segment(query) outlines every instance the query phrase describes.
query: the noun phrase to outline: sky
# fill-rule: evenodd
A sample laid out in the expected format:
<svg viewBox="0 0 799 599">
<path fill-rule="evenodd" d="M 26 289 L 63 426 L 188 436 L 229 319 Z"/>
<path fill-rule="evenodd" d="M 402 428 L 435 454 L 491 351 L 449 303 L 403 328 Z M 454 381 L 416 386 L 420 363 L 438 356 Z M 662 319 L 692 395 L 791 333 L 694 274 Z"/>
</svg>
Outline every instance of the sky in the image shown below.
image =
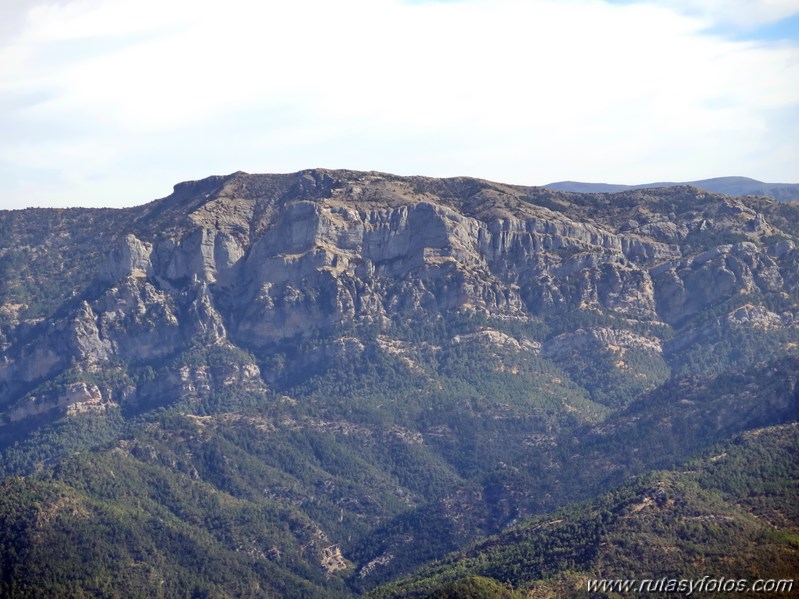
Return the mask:
<svg viewBox="0 0 799 599">
<path fill-rule="evenodd" d="M 529 186 L 564 180 L 635 184 L 740 175 L 771 182 L 799 182 L 799 0 L 215 0 L 0 0 L 0 208 L 138 205 L 169 194 L 174 183 L 234 172 L 277 173 L 317 167 L 383 171 L 402 175 L 471 176 Z"/>
</svg>

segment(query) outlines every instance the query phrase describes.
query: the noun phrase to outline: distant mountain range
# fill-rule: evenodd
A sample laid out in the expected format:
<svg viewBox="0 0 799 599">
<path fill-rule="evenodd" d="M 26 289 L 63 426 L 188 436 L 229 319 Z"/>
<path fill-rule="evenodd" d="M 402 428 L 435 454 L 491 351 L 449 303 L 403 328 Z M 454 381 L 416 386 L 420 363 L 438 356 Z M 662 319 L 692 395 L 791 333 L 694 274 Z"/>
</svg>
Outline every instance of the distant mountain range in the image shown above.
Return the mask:
<svg viewBox="0 0 799 599">
<path fill-rule="evenodd" d="M 578 182 L 574 181 L 562 181 L 548 184 L 543 187 L 559 191 L 586 193 L 612 193 L 637 189 L 671 187 L 685 185 L 692 186 L 706 191 L 734 196 L 741 196 L 752 195 L 772 197 L 780 201 L 799 201 L 799 184 L 775 183 L 768 183 L 745 177 L 720 177 L 687 182 L 659 182 L 635 185 Z"/>
</svg>

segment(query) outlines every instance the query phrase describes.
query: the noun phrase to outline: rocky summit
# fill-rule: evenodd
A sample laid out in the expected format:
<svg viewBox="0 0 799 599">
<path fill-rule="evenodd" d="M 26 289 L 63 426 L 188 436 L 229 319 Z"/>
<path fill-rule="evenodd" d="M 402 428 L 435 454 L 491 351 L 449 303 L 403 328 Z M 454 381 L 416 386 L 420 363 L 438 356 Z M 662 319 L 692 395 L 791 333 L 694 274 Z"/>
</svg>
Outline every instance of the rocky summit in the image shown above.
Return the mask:
<svg viewBox="0 0 799 599">
<path fill-rule="evenodd" d="M 799 329 L 799 204 L 762 197 L 730 197 L 687 186 L 591 194 L 503 184 L 468 178 L 439 179 L 317 169 L 278 175 L 233 174 L 177 184 L 171 196 L 134 208 L 0 211 L 0 467 L 4 477 L 2 592 L 96 594 L 109 587 L 125 596 L 227 596 L 329 596 L 412 588 L 380 586 L 486 536 L 614 489 L 632 477 L 680 464 L 740 435 L 763 429 L 772 444 L 796 420 Z M 596 563 L 578 558 L 515 580 L 530 589 L 562 571 L 593 573 Z M 79 566 L 50 554 L 59 545 L 81 546 L 93 537 L 116 557 L 86 551 Z M 796 545 L 774 543 L 772 564 L 796 564 Z M 730 490 L 731 517 L 751 518 L 753 509 Z M 755 567 L 732 550 L 713 566 L 723 568 Z M 796 511 L 770 516 L 778 530 L 796 530 Z M 792 462 L 769 484 L 783 484 Z M 715 504 L 705 495 L 696 500 L 707 511 Z"/>
</svg>

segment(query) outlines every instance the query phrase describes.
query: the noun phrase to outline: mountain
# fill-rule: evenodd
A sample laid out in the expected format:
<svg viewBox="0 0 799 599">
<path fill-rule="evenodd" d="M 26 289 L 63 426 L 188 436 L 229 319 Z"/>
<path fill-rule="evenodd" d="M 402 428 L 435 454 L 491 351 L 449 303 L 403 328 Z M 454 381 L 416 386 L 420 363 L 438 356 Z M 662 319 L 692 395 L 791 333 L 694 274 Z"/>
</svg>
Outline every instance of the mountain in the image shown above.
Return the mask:
<svg viewBox="0 0 799 599">
<path fill-rule="evenodd" d="M 771 197 L 780 201 L 799 201 L 799 184 L 767 183 L 745 177 L 720 177 L 682 183 L 662 182 L 634 185 L 625 185 L 598 183 L 588 183 L 569 181 L 564 181 L 547 184 L 545 188 L 561 191 L 583 193 L 613 193 L 637 189 L 683 186 L 688 185 L 710 192 L 738 196 L 764 196 Z"/>
<path fill-rule="evenodd" d="M 653 476 L 675 477 L 675 494 L 685 491 L 679 468 L 713 448 L 743 438 L 766 453 L 778 451 L 761 429 L 788 430 L 799 418 L 799 205 L 760 197 L 730 197 L 684 186 L 606 194 L 570 193 L 463 178 L 442 179 L 317 169 L 282 175 L 234 174 L 178 184 L 170 196 L 132 209 L 0 210 L 0 596 L 240 597 L 327 597 L 379 592 L 421 567 L 561 510 L 589 519 L 585 507 L 640 492 L 624 485 Z M 794 475 L 787 466 L 762 468 L 753 477 L 795 500 Z M 712 545 L 732 564 L 757 545 L 762 528 L 748 527 L 746 545 Z M 493 581 L 477 577 L 428 591 L 502 593 Z M 793 558 L 793 544 L 768 544 L 775 575 Z M 569 570 L 594 573 L 591 552 L 572 560 Z M 782 509 L 781 535 L 797 529 L 794 511 Z M 723 500 L 741 506 L 747 489 L 735 487 Z M 696 509 L 709 510 L 715 500 L 700 493 Z M 687 539 L 700 547 L 707 541 L 699 529 Z M 632 544 L 617 559 L 631 567 Z M 667 544 L 667 529 L 651 533 Z"/>
</svg>

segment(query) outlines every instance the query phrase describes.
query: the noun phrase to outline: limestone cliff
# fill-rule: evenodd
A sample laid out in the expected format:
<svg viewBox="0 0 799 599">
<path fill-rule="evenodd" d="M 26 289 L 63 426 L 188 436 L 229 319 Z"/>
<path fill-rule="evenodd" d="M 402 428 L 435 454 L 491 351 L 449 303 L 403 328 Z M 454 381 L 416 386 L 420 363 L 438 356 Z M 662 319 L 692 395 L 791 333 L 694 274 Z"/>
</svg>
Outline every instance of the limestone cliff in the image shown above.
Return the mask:
<svg viewBox="0 0 799 599">
<path fill-rule="evenodd" d="M 77 290 L 59 309 L 35 321 L 18 318 L 19 305 L 5 301 L 0 336 L 4 349 L 0 364 L 0 406 L 7 406 L 6 419 L 17 418 L 14 406 L 33 387 L 78 363 L 84 371 L 117 361 L 139 365 L 173 355 L 200 337 L 207 344 L 258 349 L 368 323 L 376 326 L 457 312 L 527 322 L 583 312 L 659 327 L 675 326 L 736 296 L 762 297 L 776 295 L 794 298 L 799 290 L 797 231 L 786 229 L 775 202 L 719 196 L 684 187 L 609 194 L 571 194 L 462 178 L 442 180 L 347 171 L 311 170 L 289 175 L 251 175 L 240 173 L 177 185 L 172 196 L 120 213 L 120 226 L 105 247 L 90 249 L 103 255 L 86 290 Z M 560 356 L 598 346 L 644 346 L 661 353 L 661 340 L 598 329 L 563 335 L 544 344 L 544 356 Z M 791 328 L 798 319 L 796 304 L 788 300 L 782 313 L 766 319 L 751 310 L 732 314 L 731 323 Z"/>
</svg>

